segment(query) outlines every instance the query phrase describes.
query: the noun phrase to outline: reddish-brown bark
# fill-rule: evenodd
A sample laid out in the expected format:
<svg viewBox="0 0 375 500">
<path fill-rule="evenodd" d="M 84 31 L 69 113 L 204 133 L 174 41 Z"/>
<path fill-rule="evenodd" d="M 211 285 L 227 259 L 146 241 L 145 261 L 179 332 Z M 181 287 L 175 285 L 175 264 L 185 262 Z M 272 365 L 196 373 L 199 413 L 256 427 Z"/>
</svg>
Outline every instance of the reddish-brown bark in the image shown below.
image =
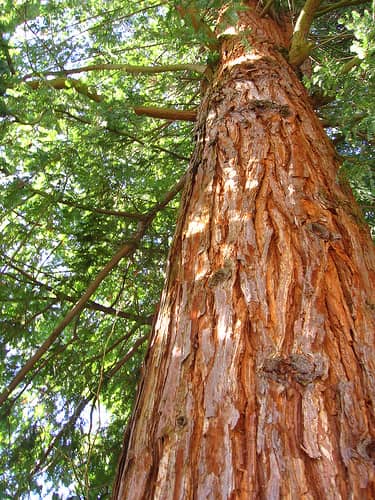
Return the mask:
<svg viewBox="0 0 375 500">
<path fill-rule="evenodd" d="M 307 93 L 278 49 L 289 46 L 290 33 L 268 18 L 259 19 L 253 9 L 241 15 L 241 27 L 252 30 L 245 45 L 242 35 L 227 37 L 222 40 L 221 60 L 217 75 L 204 98 L 197 119 L 197 146 L 192 160 L 178 225 L 169 260 L 166 283 L 150 346 L 133 418 L 113 495 L 120 499 L 263 499 L 375 498 L 374 458 L 375 443 L 374 318 L 375 257 L 373 244 L 350 192 L 340 186 L 337 176 L 338 162 L 334 150 L 311 107 Z"/>
</svg>

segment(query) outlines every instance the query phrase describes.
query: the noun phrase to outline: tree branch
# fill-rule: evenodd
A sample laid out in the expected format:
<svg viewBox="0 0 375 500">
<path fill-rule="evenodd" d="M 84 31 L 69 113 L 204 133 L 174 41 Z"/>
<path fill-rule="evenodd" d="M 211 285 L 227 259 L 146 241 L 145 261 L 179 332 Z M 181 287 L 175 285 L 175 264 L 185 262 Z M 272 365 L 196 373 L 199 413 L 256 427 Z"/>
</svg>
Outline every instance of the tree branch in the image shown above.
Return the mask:
<svg viewBox="0 0 375 500">
<path fill-rule="evenodd" d="M 27 183 L 24 183 L 28 190 L 36 194 L 45 198 L 50 199 L 54 201 L 59 204 L 61 204 L 82 210 L 94 213 L 113 216 L 133 219 L 138 220 L 143 220 L 147 219 L 147 215 L 141 214 L 141 213 L 122 211 L 89 207 L 73 201 L 66 200 L 61 198 L 57 198 L 50 194 L 34 188 L 28 186 Z"/>
<path fill-rule="evenodd" d="M 189 71 L 203 74 L 208 66 L 200 64 L 178 64 L 168 65 L 146 66 L 140 66 L 124 64 L 116 64 L 104 63 L 102 64 L 96 64 L 75 68 L 59 70 L 60 71 L 48 71 L 40 73 L 39 76 L 45 77 L 48 76 L 60 76 L 61 78 L 66 77 L 69 75 L 95 71 L 111 71 L 116 70 L 131 74 L 143 74 L 152 75 L 167 72 Z M 26 81 L 34 77 L 34 74 L 29 74 L 23 77 L 23 80 Z M 36 80 L 31 80 L 30 84 Z"/>
<path fill-rule="evenodd" d="M 84 398 L 80 402 L 67 422 L 63 426 L 57 434 L 51 439 L 50 443 L 43 453 L 43 454 L 34 467 L 29 476 L 32 477 L 40 472 L 44 472 L 44 470 L 41 470 L 48 457 L 57 443 L 64 435 L 68 431 L 73 427 L 84 409 L 90 401 L 90 398 Z"/>
<path fill-rule="evenodd" d="M 219 42 L 215 34 L 207 23 L 200 17 L 198 12 L 199 10 L 196 6 L 194 0 L 188 6 L 178 5 L 177 4 L 176 9 L 182 19 L 187 19 L 190 21 L 193 28 L 195 32 L 204 36 L 206 40 L 206 46 L 212 51 L 217 51 L 219 46 Z"/>
<path fill-rule="evenodd" d="M 105 348 L 105 350 L 94 356 L 93 356 L 84 362 L 87 363 L 91 363 L 97 360 L 106 358 L 104 357 L 113 350 L 120 344 L 124 343 L 132 337 L 139 328 L 141 326 L 138 324 L 136 324 L 125 335 L 118 339 L 110 346 Z"/>
<path fill-rule="evenodd" d="M 32 477 L 40 472 L 45 472 L 41 468 L 58 442 L 74 425 L 82 412 L 93 397 L 88 397 L 83 399 L 82 399 L 71 416 L 58 433 L 51 439 L 50 443 L 37 463 L 31 473 L 30 477 Z M 147 334 L 137 340 L 133 346 L 115 366 L 103 374 L 103 380 L 105 385 L 117 372 L 137 351 L 140 346 L 148 339 L 149 335 Z"/>
<path fill-rule="evenodd" d="M 90 283 L 85 292 L 63 319 L 56 327 L 49 336 L 18 372 L 10 383 L 0 395 L 0 406 L 7 400 L 10 395 L 24 379 L 29 372 L 30 372 L 59 336 L 70 323 L 83 309 L 93 294 L 102 282 L 124 257 L 128 257 L 133 254 L 144 235 L 158 212 L 170 202 L 182 188 L 185 182 L 185 176 L 183 176 L 177 184 L 164 196 L 163 200 L 155 204 L 153 208 L 149 211 L 149 216 L 147 220 L 139 222 L 137 230 L 132 239 L 123 245 L 120 249 L 98 274 L 96 278 Z"/>
<path fill-rule="evenodd" d="M 357 56 L 356 56 L 352 58 L 342 66 L 339 73 L 343 75 L 344 75 L 350 72 L 351 70 L 352 69 L 361 63 L 361 59 Z"/>
<path fill-rule="evenodd" d="M 264 2 L 263 4 L 264 6 L 260 14 L 260 17 L 264 17 L 270 10 L 271 9 L 274 2 L 274 0 L 267 0 L 264 5 Z"/>
<path fill-rule="evenodd" d="M 103 100 L 103 96 L 101 96 L 95 92 L 91 92 L 88 86 L 80 81 L 79 80 L 62 77 L 49 80 L 42 79 L 30 80 L 25 82 L 31 89 L 36 90 L 42 87 L 49 87 L 53 88 L 57 90 L 65 90 L 70 88 L 74 88 L 77 92 L 99 103 Z"/>
<path fill-rule="evenodd" d="M 134 107 L 133 109 L 137 115 L 144 115 L 149 117 L 158 118 L 176 121 L 176 120 L 185 121 L 196 121 L 197 111 L 195 110 L 179 110 L 171 108 L 145 107 Z"/>
<path fill-rule="evenodd" d="M 368 0 L 341 0 L 341 1 L 325 6 L 318 10 L 316 12 L 314 17 L 316 18 L 326 14 L 327 13 L 332 11 L 335 10 L 349 6 L 365 4 L 365 3 L 369 3 Z"/>
<path fill-rule="evenodd" d="M 118 310 L 111 307 L 108 307 L 93 301 L 89 301 L 87 305 L 88 309 L 94 310 L 102 312 L 122 318 L 127 319 L 138 322 L 140 324 L 144 324 L 151 325 L 153 320 L 153 315 L 146 317 L 137 316 L 137 315 Z"/>
<path fill-rule="evenodd" d="M 104 97 L 98 94 L 94 91 L 90 91 L 88 86 L 79 80 L 66 77 L 69 75 L 92 71 L 119 70 L 132 74 L 146 74 L 150 75 L 167 72 L 186 71 L 192 71 L 201 74 L 205 73 L 207 66 L 198 64 L 181 64 L 153 66 L 138 66 L 123 64 L 96 64 L 78 68 L 66 69 L 59 71 L 41 72 L 40 77 L 57 76 L 57 78 L 51 79 L 40 78 L 32 79 L 34 75 L 30 73 L 22 78 L 28 86 L 34 90 L 44 87 L 50 87 L 59 90 L 65 90 L 73 87 L 77 92 L 97 102 L 103 101 Z"/>
<path fill-rule="evenodd" d="M 3 49 L 7 63 L 9 70 L 12 75 L 16 75 L 16 72 L 10 53 L 7 41 L 5 40 L 4 35 L 1 31 L 0 34 L 0 47 Z"/>
<path fill-rule="evenodd" d="M 335 97 L 330 95 L 326 95 L 317 92 L 310 95 L 311 102 L 314 108 L 315 109 L 319 108 L 328 104 L 334 101 Z"/>
<path fill-rule="evenodd" d="M 124 131 L 116 129 L 108 126 L 104 128 L 112 133 L 120 136 L 125 137 L 137 143 L 150 149 L 168 154 L 177 159 L 189 162 L 189 158 L 179 154 L 157 145 L 153 144 L 149 144 L 145 141 L 142 140 L 137 137 L 127 133 Z"/>
<path fill-rule="evenodd" d="M 59 336 L 75 317 L 82 311 L 89 299 L 97 289 L 101 283 L 123 257 L 131 255 L 135 250 L 140 240 L 143 236 L 148 226 L 144 223 L 140 223 L 139 229 L 131 242 L 125 244 L 106 265 L 98 274 L 96 278 L 90 283 L 85 292 L 63 319 L 56 327 L 49 336 L 23 366 L 0 396 L 0 406 L 4 403 L 10 395 L 24 379 L 26 375 L 30 372 Z"/>
<path fill-rule="evenodd" d="M 147 147 L 156 151 L 163 152 L 168 154 L 177 159 L 189 162 L 189 158 L 183 156 L 179 154 L 157 145 L 153 144 L 148 144 L 144 141 L 135 136 L 131 135 L 126 132 L 112 127 L 107 126 L 102 128 L 107 131 L 120 136 L 125 137 L 143 146 L 147 146 Z M 61 114 L 68 116 L 76 120 L 86 124 L 91 125 L 90 121 L 83 118 L 75 115 L 67 111 L 61 111 Z"/>
<path fill-rule="evenodd" d="M 119 362 L 111 369 L 106 373 L 105 372 L 104 377 L 109 379 L 113 377 L 117 372 L 134 354 L 143 343 L 149 338 L 149 334 L 146 334 L 135 342 L 133 346 Z"/>
<path fill-rule="evenodd" d="M 144 324 L 151 325 L 153 320 L 153 315 L 146 317 L 137 315 L 116 309 L 112 307 L 105 306 L 94 301 L 88 301 L 85 307 L 87 309 L 102 312 L 106 314 L 137 322 L 139 324 Z M 58 301 L 66 301 L 71 303 L 75 303 L 76 299 L 65 293 L 56 290 L 49 285 L 36 279 L 30 274 L 11 262 L 8 262 L 7 265 L 22 275 L 30 282 L 52 293 Z M 7 273 L 7 275 L 19 281 L 20 279 L 13 275 Z M 52 304 L 56 304 L 55 300 Z"/>
<path fill-rule="evenodd" d="M 299 66 L 307 58 L 313 46 L 314 45 L 307 41 L 307 37 L 316 12 L 322 0 L 306 0 L 305 4 L 302 9 L 298 18 L 295 26 L 289 51 L 289 61 L 292 66 Z"/>
</svg>

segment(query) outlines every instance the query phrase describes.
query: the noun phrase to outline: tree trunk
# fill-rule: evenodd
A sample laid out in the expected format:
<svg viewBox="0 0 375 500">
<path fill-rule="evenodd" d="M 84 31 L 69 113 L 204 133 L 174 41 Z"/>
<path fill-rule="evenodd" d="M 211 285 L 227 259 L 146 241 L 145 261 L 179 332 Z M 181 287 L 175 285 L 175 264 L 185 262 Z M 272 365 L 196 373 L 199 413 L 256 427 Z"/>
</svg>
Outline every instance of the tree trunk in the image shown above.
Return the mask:
<svg viewBox="0 0 375 500">
<path fill-rule="evenodd" d="M 321 499 L 375 498 L 375 439 L 374 418 L 375 386 L 374 317 L 375 261 L 374 246 L 350 191 L 337 180 L 338 157 L 310 105 L 308 95 L 282 54 L 290 39 L 290 30 L 268 18 L 259 18 L 253 8 L 242 14 L 238 29 L 251 29 L 250 35 L 223 36 L 220 66 L 198 112 L 197 141 L 167 270 L 167 280 L 145 365 L 145 369 L 113 496 L 122 499 Z"/>
</svg>

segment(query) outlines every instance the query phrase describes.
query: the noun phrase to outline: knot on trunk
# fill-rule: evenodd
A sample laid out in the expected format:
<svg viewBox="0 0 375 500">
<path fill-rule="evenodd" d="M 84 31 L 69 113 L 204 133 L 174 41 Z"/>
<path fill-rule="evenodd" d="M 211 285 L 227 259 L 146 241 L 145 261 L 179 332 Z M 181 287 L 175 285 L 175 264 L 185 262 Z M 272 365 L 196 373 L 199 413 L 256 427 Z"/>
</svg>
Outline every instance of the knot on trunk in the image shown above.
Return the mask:
<svg viewBox="0 0 375 500">
<path fill-rule="evenodd" d="M 291 354 L 290 356 L 285 358 L 279 357 L 269 358 L 264 361 L 262 368 L 262 370 L 266 377 L 283 384 L 286 384 L 293 380 L 302 385 L 307 385 L 319 378 L 325 379 L 328 372 L 328 366 L 324 357 L 319 354 L 310 355 L 302 354 Z"/>
<path fill-rule="evenodd" d="M 365 459 L 371 461 L 375 463 L 375 439 L 371 438 L 372 437 L 369 437 L 362 439 L 360 443 L 357 446 L 357 450 L 360 456 Z"/>
</svg>

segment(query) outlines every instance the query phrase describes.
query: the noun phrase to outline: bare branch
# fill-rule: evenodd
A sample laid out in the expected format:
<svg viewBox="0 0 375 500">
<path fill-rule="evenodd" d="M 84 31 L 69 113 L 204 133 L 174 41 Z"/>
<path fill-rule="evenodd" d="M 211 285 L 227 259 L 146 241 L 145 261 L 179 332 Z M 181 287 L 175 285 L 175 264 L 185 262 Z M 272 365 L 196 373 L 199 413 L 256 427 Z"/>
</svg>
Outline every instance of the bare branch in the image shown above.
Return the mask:
<svg viewBox="0 0 375 500">
<path fill-rule="evenodd" d="M 149 117 L 165 119 L 170 120 L 191 121 L 196 121 L 197 111 L 195 110 L 179 110 L 171 108 L 144 107 L 134 107 L 134 110 L 137 115 L 144 115 Z"/>
<path fill-rule="evenodd" d="M 57 434 L 53 437 L 48 446 L 32 471 L 30 477 L 32 477 L 37 474 L 46 470 L 42 468 L 48 457 L 61 438 L 74 426 L 80 415 L 89 402 L 91 401 L 92 397 L 88 397 L 83 399 L 82 399 L 69 419 Z M 148 335 L 145 335 L 136 341 L 133 346 L 119 362 L 112 368 L 103 374 L 103 383 L 106 384 L 138 350 L 141 345 L 148 339 Z"/>
<path fill-rule="evenodd" d="M 151 75 L 168 72 L 190 71 L 202 74 L 206 71 L 207 66 L 199 64 L 179 64 L 169 65 L 147 66 L 139 66 L 124 64 L 107 64 L 103 63 L 84 66 L 78 68 L 64 69 L 57 71 L 47 71 L 39 74 L 39 78 L 35 78 L 34 74 L 25 75 L 23 79 L 28 86 L 34 90 L 44 87 L 50 87 L 59 90 L 65 90 L 73 87 L 77 92 L 97 102 L 101 102 L 104 97 L 89 89 L 89 87 L 81 81 L 73 78 L 66 78 L 70 75 L 95 71 L 114 71 L 112 70 L 122 71 L 131 74 L 144 74 Z M 57 76 L 57 78 L 51 79 L 46 79 L 47 76 Z"/>
<path fill-rule="evenodd" d="M 112 307 L 108 307 L 93 301 L 89 301 L 87 305 L 88 309 L 94 310 L 102 312 L 122 318 L 131 320 L 135 321 L 139 324 L 144 324 L 151 325 L 153 320 L 153 315 L 146 317 L 138 316 L 134 314 L 119 310 L 115 309 Z"/>
<path fill-rule="evenodd" d="M 140 226 L 132 241 L 125 244 L 106 265 L 98 274 L 96 278 L 90 283 L 85 292 L 63 319 L 55 328 L 49 336 L 18 372 L 5 390 L 0 396 L 0 405 L 3 404 L 14 390 L 24 379 L 27 374 L 33 369 L 36 364 L 48 350 L 58 337 L 71 322 L 83 309 L 93 294 L 97 289 L 101 283 L 123 257 L 131 255 L 135 250 L 140 240 L 143 236 L 149 224 L 140 223 Z"/>
<path fill-rule="evenodd" d="M 318 109 L 319 108 L 327 105 L 335 100 L 335 97 L 330 95 L 325 95 L 322 93 L 317 92 L 310 95 L 310 99 L 314 109 Z"/>
</svg>

